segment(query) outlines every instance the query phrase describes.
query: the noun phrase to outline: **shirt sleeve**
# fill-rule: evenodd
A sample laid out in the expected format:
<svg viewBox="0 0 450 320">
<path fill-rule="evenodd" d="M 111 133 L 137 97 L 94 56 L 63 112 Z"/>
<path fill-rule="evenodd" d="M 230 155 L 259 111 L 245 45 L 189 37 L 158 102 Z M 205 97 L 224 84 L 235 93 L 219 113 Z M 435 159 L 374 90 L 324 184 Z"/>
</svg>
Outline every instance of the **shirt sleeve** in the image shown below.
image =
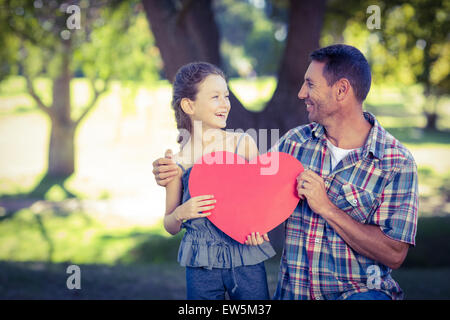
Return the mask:
<svg viewBox="0 0 450 320">
<path fill-rule="evenodd" d="M 413 159 L 408 159 L 405 162 L 394 175 L 390 182 L 386 186 L 383 191 L 380 198 L 381 202 L 378 208 L 372 217 L 371 223 L 378 225 L 385 235 L 395 240 L 405 242 L 415 246 L 415 238 L 417 229 L 418 207 L 418 186 L 417 167 Z"/>
</svg>

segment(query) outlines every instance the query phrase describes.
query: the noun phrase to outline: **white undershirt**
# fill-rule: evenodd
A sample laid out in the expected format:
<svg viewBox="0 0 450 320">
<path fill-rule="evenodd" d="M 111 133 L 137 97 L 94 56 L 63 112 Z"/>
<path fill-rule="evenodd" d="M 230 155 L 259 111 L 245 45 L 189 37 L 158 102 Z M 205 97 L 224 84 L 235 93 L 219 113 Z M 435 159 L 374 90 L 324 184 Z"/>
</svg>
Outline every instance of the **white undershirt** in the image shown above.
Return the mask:
<svg viewBox="0 0 450 320">
<path fill-rule="evenodd" d="M 343 159 L 351 152 L 358 149 L 359 148 L 351 149 L 344 149 L 334 146 L 327 138 L 327 146 L 329 150 L 331 155 L 331 158 L 332 172 L 339 162 Z"/>
</svg>

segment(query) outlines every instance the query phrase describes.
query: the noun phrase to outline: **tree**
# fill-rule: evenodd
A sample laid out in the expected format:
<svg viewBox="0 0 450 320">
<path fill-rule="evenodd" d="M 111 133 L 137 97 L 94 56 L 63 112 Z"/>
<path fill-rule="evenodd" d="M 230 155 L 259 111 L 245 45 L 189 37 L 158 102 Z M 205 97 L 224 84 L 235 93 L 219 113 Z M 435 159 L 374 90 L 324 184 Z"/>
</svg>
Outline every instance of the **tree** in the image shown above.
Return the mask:
<svg viewBox="0 0 450 320">
<path fill-rule="evenodd" d="M 422 85 L 426 103 L 423 106 L 423 112 L 427 120 L 425 128 L 429 130 L 437 130 L 438 111 L 437 107 L 440 99 L 443 95 L 448 95 L 450 91 L 450 69 L 448 63 L 450 54 L 449 33 L 450 28 L 449 1 L 433 0 L 421 1 L 417 0 L 406 3 L 399 3 L 395 6 L 390 5 L 387 9 L 387 25 L 381 33 L 388 49 L 392 55 L 398 57 L 402 54 L 409 61 L 412 81 Z"/>
<path fill-rule="evenodd" d="M 425 100 L 422 111 L 427 121 L 424 128 L 435 131 L 439 114 L 438 105 L 441 98 L 450 93 L 450 68 L 448 63 L 450 54 L 449 34 L 450 26 L 450 2 L 442 0 L 417 0 L 411 1 L 391 0 L 376 2 L 381 10 L 381 29 L 370 30 L 376 40 L 368 44 L 368 53 L 367 57 L 372 66 L 372 72 L 378 81 L 389 82 L 390 80 L 407 85 L 420 84 L 423 88 L 423 93 Z M 366 8 L 374 3 L 370 1 L 356 1 L 350 0 L 345 2 L 339 1 L 330 1 L 327 14 L 327 24 L 333 23 L 334 30 L 338 30 L 335 35 L 342 34 L 342 30 L 353 22 L 365 27 L 367 17 Z"/>
<path fill-rule="evenodd" d="M 51 124 L 47 173 L 31 194 L 41 198 L 55 181 L 63 187 L 62 182 L 75 171 L 74 157 L 75 153 L 74 139 L 77 128 L 96 105 L 99 98 L 107 89 L 112 78 L 123 76 L 144 77 L 146 73 L 156 73 L 156 61 L 147 58 L 151 41 L 140 41 L 136 34 L 129 34 L 136 19 L 136 2 L 104 1 L 78 1 L 70 6 L 63 1 L 39 2 L 2 0 L 0 4 L 2 8 L 0 16 L 0 37 L 7 45 L 0 49 L 0 57 L 5 57 L 5 61 L 1 64 L 0 73 L 2 77 L 19 72 L 25 77 L 27 90 L 39 109 L 50 118 Z M 74 109 L 70 85 L 76 71 L 80 72 L 88 78 L 93 93 L 89 103 L 79 112 Z M 52 95 L 48 102 L 34 86 L 34 80 L 39 76 L 50 77 L 52 84 Z M 133 57 L 132 63 L 127 58 L 131 52 L 138 52 Z"/>
<path fill-rule="evenodd" d="M 233 111 L 229 116 L 228 127 L 245 129 L 253 128 L 280 129 L 280 136 L 290 129 L 300 124 L 307 122 L 306 111 L 302 102 L 297 98 L 297 94 L 303 81 L 303 77 L 309 63 L 308 57 L 310 52 L 319 47 L 319 41 L 325 7 L 325 0 L 315 1 L 292 1 L 273 1 L 277 6 L 289 6 L 289 19 L 285 50 L 278 69 L 278 84 L 272 97 L 262 112 L 251 112 L 247 110 L 231 91 L 230 98 Z M 218 27 L 216 23 L 211 0 L 184 0 L 180 1 L 170 0 L 163 1 L 153 0 L 142 0 L 143 5 L 164 64 L 164 70 L 167 78 L 172 81 L 177 69 L 188 62 L 203 60 L 223 68 L 223 60 L 219 51 L 220 37 Z"/>
<path fill-rule="evenodd" d="M 256 6 L 248 1 L 236 0 L 222 0 L 213 2 L 213 9 L 216 21 L 221 31 L 220 47 L 223 60 L 223 67 L 225 72 L 228 77 L 243 77 L 262 76 L 266 75 L 275 76 L 278 71 L 278 65 L 284 49 L 287 32 L 288 10 L 287 5 L 273 6 L 263 1 Z"/>
</svg>

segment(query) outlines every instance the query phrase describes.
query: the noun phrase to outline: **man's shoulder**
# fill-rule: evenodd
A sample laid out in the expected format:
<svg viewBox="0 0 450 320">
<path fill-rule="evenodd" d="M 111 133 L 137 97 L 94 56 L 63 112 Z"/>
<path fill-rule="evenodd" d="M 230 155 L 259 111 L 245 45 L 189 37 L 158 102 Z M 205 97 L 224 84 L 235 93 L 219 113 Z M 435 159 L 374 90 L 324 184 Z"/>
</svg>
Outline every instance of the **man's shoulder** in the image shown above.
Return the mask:
<svg viewBox="0 0 450 320">
<path fill-rule="evenodd" d="M 317 125 L 316 123 L 308 123 L 310 124 L 301 125 L 292 129 L 290 129 L 285 135 L 284 134 L 285 140 L 290 140 L 299 143 L 301 143 L 310 139 L 312 138 L 313 132 Z"/>
<path fill-rule="evenodd" d="M 406 166 L 409 167 L 417 167 L 413 156 L 409 149 L 405 146 L 396 138 L 393 135 L 383 128 L 385 138 L 383 146 L 383 156 L 381 160 L 386 166 L 395 167 L 401 168 Z"/>
</svg>

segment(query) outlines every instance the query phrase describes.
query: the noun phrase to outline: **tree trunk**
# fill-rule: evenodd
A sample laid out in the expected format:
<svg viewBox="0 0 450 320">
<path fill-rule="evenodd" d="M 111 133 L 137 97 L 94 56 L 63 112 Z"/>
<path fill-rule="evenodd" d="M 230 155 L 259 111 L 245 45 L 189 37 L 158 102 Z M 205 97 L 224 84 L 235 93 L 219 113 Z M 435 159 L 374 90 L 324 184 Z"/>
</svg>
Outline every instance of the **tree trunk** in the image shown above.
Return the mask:
<svg viewBox="0 0 450 320">
<path fill-rule="evenodd" d="M 70 83 L 71 77 L 69 71 L 68 65 L 62 67 L 63 70 L 60 76 L 53 80 L 53 100 L 52 107 L 47 110 L 51 121 L 49 149 L 48 152 L 48 167 L 46 175 L 41 180 L 27 196 L 37 198 L 43 198 L 50 188 L 55 185 L 59 185 L 65 191 L 68 196 L 74 196 L 71 192 L 64 187 L 64 182 L 74 171 L 74 158 L 75 156 L 74 143 L 76 124 L 72 120 L 70 116 Z M 63 61 L 68 61 L 64 57 Z"/>
<path fill-rule="evenodd" d="M 308 123 L 306 108 L 304 104 L 297 96 L 302 84 L 304 81 L 304 76 L 309 64 L 309 54 L 315 49 L 319 48 L 319 42 L 325 10 L 325 0 L 316 0 L 300 1 L 290 0 L 290 11 L 288 35 L 284 53 L 279 70 L 278 77 L 278 85 L 271 99 L 258 120 L 258 127 L 271 128 L 276 128 L 280 129 L 280 136 L 292 128 L 301 124 Z"/>
<path fill-rule="evenodd" d="M 155 38 L 155 42 L 159 49 L 164 63 L 164 69 L 167 79 L 172 81 L 178 69 L 183 65 L 190 62 L 199 61 L 206 61 L 221 67 L 221 61 L 219 51 L 219 36 L 217 26 L 215 23 L 210 0 L 186 1 L 182 1 L 183 8 L 177 8 L 174 1 L 143 0 L 143 6 Z"/>
<path fill-rule="evenodd" d="M 48 160 L 48 175 L 52 177 L 67 178 L 74 172 L 74 148 L 75 124 L 71 117 L 70 92 L 70 82 L 72 78 L 69 67 L 69 61 L 70 57 L 68 53 L 64 51 L 62 59 L 61 73 L 53 82 L 53 103 L 50 109 L 51 113 L 51 129 Z"/>
<path fill-rule="evenodd" d="M 440 98 L 436 96 L 432 96 L 430 93 L 431 90 L 426 90 L 425 101 L 427 101 L 423 109 L 424 109 L 424 114 L 426 118 L 426 122 L 425 129 L 431 131 L 437 131 L 437 122 L 439 118 L 438 109 L 439 99 Z"/>
<path fill-rule="evenodd" d="M 433 131 L 437 131 L 437 123 L 438 115 L 435 113 L 427 113 L 427 112 L 425 113 L 426 119 L 426 125 L 425 129 L 428 130 Z"/>
<path fill-rule="evenodd" d="M 74 173 L 74 155 L 75 157 L 74 147 L 75 127 L 72 125 L 68 125 L 62 124 L 57 121 L 53 121 L 51 130 L 50 139 L 48 161 L 48 175 L 52 177 L 65 178 L 69 177 L 70 175 Z"/>
</svg>

